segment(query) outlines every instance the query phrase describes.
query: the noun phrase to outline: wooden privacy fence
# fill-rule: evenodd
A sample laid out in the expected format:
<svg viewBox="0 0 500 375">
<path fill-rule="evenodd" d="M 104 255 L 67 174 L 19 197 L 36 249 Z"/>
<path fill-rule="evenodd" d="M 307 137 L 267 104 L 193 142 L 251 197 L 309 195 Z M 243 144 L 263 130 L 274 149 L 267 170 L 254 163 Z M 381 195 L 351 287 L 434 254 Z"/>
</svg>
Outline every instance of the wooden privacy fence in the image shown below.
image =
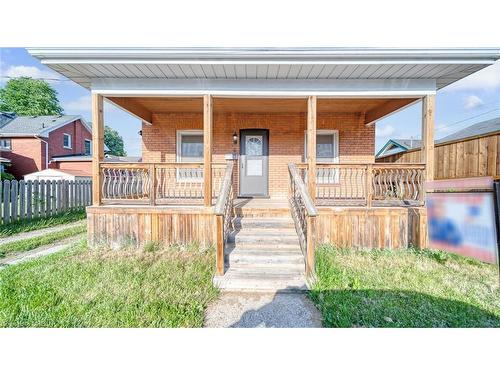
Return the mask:
<svg viewBox="0 0 500 375">
<path fill-rule="evenodd" d="M 1 200 L 0 215 L 1 223 L 4 224 L 21 220 L 27 220 L 40 217 L 49 217 L 57 214 L 76 209 L 83 208 L 91 204 L 91 181 L 52 181 L 48 180 L 34 181 L 9 181 L 0 181 L 0 194 Z"/>
</svg>

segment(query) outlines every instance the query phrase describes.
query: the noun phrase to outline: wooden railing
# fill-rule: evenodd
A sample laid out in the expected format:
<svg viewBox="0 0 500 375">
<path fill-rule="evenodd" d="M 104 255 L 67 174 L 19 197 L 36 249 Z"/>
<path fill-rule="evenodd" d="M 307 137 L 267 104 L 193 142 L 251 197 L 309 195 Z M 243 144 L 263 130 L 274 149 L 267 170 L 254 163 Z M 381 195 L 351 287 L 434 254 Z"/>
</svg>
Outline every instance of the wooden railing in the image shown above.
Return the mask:
<svg viewBox="0 0 500 375">
<path fill-rule="evenodd" d="M 378 163 L 373 165 L 372 184 L 373 188 L 372 197 L 373 200 L 382 202 L 397 201 L 406 202 L 409 204 L 423 204 L 424 194 L 424 179 L 425 165 L 405 164 L 392 164 Z"/>
<path fill-rule="evenodd" d="M 292 216 L 299 239 L 300 246 L 305 259 L 306 275 L 310 276 L 314 273 L 315 255 L 315 221 L 318 214 L 313 202 L 307 191 L 303 178 L 300 174 L 295 164 L 288 164 L 290 181 L 289 200 L 291 207 Z"/>
<path fill-rule="evenodd" d="M 214 212 L 216 216 L 216 231 L 217 235 L 216 240 L 216 271 L 218 275 L 224 275 L 224 248 L 230 233 L 233 229 L 234 214 L 233 205 L 233 186 L 232 182 L 234 162 L 231 161 L 227 163 L 221 188 L 215 207 Z"/>
<path fill-rule="evenodd" d="M 202 204 L 204 195 L 203 163 L 100 163 L 100 168 L 102 179 L 101 197 L 103 203 L 140 204 L 158 205 L 167 204 Z M 212 163 L 212 199 L 216 199 L 220 193 L 226 163 Z"/>
<path fill-rule="evenodd" d="M 316 165 L 316 189 L 315 204 L 330 206 L 348 206 L 395 205 L 423 205 L 423 188 L 425 164 L 399 164 L 389 163 L 349 164 L 345 163 L 339 164 L 328 164 L 322 163 Z M 305 182 L 307 183 L 307 164 L 299 164 L 298 167 Z"/>
</svg>

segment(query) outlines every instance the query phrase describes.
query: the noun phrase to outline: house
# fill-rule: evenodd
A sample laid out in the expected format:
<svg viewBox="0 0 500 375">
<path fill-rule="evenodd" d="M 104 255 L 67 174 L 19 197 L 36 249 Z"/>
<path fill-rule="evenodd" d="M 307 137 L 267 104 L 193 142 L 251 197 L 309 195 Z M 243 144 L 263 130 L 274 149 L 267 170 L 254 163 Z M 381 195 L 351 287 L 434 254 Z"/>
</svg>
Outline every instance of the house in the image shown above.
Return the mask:
<svg viewBox="0 0 500 375">
<path fill-rule="evenodd" d="M 442 179 L 489 176 L 494 177 L 500 176 L 500 117 L 499 117 L 477 123 L 440 139 L 435 142 L 434 155 L 435 162 L 434 179 Z M 376 163 L 411 163 L 421 160 L 421 147 L 420 140 L 413 140 L 413 145 L 395 140 L 389 140 L 376 155 Z M 394 144 L 408 146 L 404 149 L 390 148 Z"/>
<path fill-rule="evenodd" d="M 18 116 L 12 113 L 2 112 L 0 118 L 4 119 L 0 123 L 0 150 L 1 156 L 10 159 L 12 164 L 8 171 L 18 179 L 27 174 L 49 168 L 49 161 L 54 157 L 59 157 L 71 155 L 89 155 L 91 151 L 92 137 L 91 129 L 85 122 L 81 116 L 73 115 L 43 116 Z"/>
<path fill-rule="evenodd" d="M 409 139 L 389 139 L 385 145 L 379 150 L 375 156 L 376 160 L 378 158 L 401 153 L 410 149 L 417 148 L 421 148 L 421 139 L 415 139 L 411 138 Z"/>
<path fill-rule="evenodd" d="M 315 246 L 326 241 L 338 246 L 402 248 L 411 245 L 425 247 L 427 238 L 423 182 L 434 177 L 434 120 L 436 91 L 495 62 L 500 56 L 500 50 L 485 49 L 246 48 L 82 49 L 28 49 L 42 63 L 91 91 L 93 116 L 93 205 L 87 208 L 89 244 L 118 244 L 122 241 L 214 244 L 216 251 L 217 284 L 228 289 L 304 288 L 304 274 L 313 274 Z M 422 123 L 422 159 L 403 168 L 395 164 L 375 163 L 375 121 L 418 101 L 423 102 Z M 142 163 L 106 162 L 103 151 L 103 100 L 110 101 L 142 121 Z"/>
<path fill-rule="evenodd" d="M 78 170 L 64 169 L 55 169 L 49 168 L 43 170 L 31 173 L 24 176 L 24 180 L 28 181 L 53 180 L 60 181 L 58 180 L 77 181 L 90 181 L 92 176 L 91 172 Z"/>
</svg>

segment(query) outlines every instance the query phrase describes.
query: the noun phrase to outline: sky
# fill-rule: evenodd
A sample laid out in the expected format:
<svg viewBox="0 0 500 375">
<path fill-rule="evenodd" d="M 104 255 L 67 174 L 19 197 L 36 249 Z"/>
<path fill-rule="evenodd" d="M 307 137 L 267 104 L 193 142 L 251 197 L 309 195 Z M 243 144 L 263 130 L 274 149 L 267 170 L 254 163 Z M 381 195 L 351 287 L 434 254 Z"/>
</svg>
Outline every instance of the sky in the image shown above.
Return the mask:
<svg viewBox="0 0 500 375">
<path fill-rule="evenodd" d="M 435 138 L 438 139 L 460 130 L 475 123 L 500 116 L 500 61 L 493 65 L 459 81 L 439 91 L 436 96 Z M 23 48 L 0 48 L 0 87 L 4 85 L 9 77 L 28 76 L 45 79 L 57 90 L 60 103 L 66 114 L 81 115 L 87 120 L 91 120 L 91 106 L 90 91 L 76 84 L 43 65 Z M 408 138 L 421 139 L 421 104 L 418 103 L 379 121 L 376 126 L 376 148 L 377 152 L 390 138 Z M 105 124 L 118 131 L 123 137 L 127 154 L 131 156 L 141 154 L 141 141 L 138 133 L 140 129 L 140 121 L 109 103 L 105 103 L 104 114 Z"/>
</svg>

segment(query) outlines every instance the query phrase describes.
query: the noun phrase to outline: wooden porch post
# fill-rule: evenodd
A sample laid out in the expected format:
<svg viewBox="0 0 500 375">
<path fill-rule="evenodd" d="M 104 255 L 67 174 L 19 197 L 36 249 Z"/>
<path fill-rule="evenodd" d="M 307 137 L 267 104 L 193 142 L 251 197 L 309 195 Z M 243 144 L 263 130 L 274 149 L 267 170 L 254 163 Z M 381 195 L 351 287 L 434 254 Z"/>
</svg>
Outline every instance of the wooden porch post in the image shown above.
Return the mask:
<svg viewBox="0 0 500 375">
<path fill-rule="evenodd" d="M 92 179 L 93 183 L 92 190 L 92 205 L 97 206 L 101 205 L 101 193 L 102 179 L 100 171 L 100 162 L 102 162 L 104 155 L 104 130 L 103 107 L 103 99 L 102 95 L 96 94 L 92 94 Z"/>
<path fill-rule="evenodd" d="M 434 125 L 435 103 L 435 95 L 427 95 L 423 98 L 422 105 L 422 162 L 425 163 L 425 181 L 432 181 L 434 178 Z"/>
<path fill-rule="evenodd" d="M 203 115 L 204 147 L 204 206 L 212 206 L 212 147 L 213 125 L 212 97 L 209 95 L 204 95 L 203 100 Z"/>
<path fill-rule="evenodd" d="M 308 191 L 312 201 L 315 202 L 316 196 L 316 123 L 317 101 L 317 97 L 315 96 L 308 97 L 307 124 L 307 144 L 308 182 Z"/>
</svg>

